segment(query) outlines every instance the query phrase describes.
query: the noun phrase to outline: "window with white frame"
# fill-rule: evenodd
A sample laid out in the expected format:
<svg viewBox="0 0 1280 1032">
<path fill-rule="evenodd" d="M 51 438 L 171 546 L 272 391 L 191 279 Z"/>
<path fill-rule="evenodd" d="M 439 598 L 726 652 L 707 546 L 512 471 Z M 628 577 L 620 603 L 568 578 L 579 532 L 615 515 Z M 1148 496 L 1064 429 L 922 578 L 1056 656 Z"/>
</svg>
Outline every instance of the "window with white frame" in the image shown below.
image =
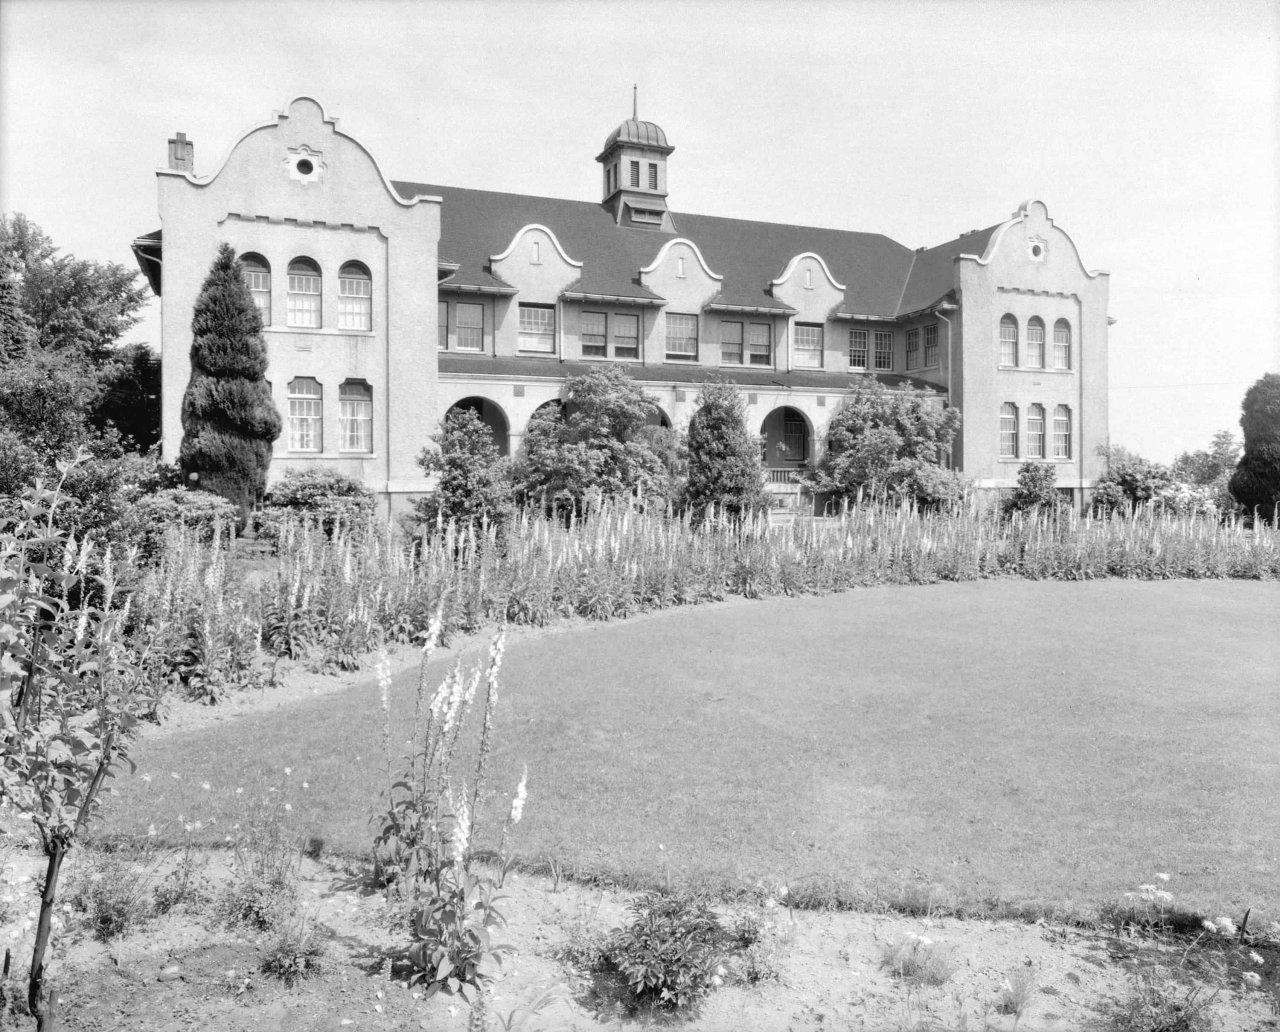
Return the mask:
<svg viewBox="0 0 1280 1032">
<path fill-rule="evenodd" d="M 934 323 L 923 326 L 924 350 L 924 368 L 937 367 L 939 363 L 938 350 L 938 324 Z"/>
<path fill-rule="evenodd" d="M 1070 369 L 1072 364 L 1072 332 L 1069 322 L 1064 319 L 1058 319 L 1054 327 L 1053 356 L 1055 369 Z"/>
<path fill-rule="evenodd" d="M 289 422 L 289 451 L 318 452 L 322 450 L 322 409 L 323 393 L 321 384 L 312 377 L 297 377 L 290 381 L 288 388 Z"/>
<path fill-rule="evenodd" d="M 823 325 L 795 323 L 793 340 L 793 360 L 796 368 L 823 368 Z"/>
<path fill-rule="evenodd" d="M 369 331 L 372 327 L 372 301 L 371 278 L 367 270 L 358 263 L 351 262 L 342 266 L 339 272 L 338 325 L 339 329 Z"/>
<path fill-rule="evenodd" d="M 1030 368 L 1043 368 L 1045 356 L 1045 324 L 1039 317 L 1032 317 L 1027 324 L 1027 345 L 1025 355 L 1025 365 Z"/>
<path fill-rule="evenodd" d="M 1058 459 L 1070 459 L 1072 455 L 1072 446 L 1071 409 L 1065 405 L 1060 405 L 1055 408 L 1053 428 L 1053 458 Z"/>
<path fill-rule="evenodd" d="M 613 347 L 615 359 L 639 360 L 639 316 L 631 314 L 615 314 L 612 318 Z"/>
<path fill-rule="evenodd" d="M 771 324 L 754 322 L 747 325 L 746 348 L 750 365 L 772 366 L 771 337 Z"/>
<path fill-rule="evenodd" d="M 520 350 L 545 353 L 555 353 L 555 311 L 553 306 L 541 305 L 519 304 L 519 323 L 518 346 Z"/>
<path fill-rule="evenodd" d="M 318 328 L 322 326 L 321 303 L 321 276 L 319 266 L 307 258 L 296 258 L 288 266 L 287 323 L 289 327 Z"/>
<path fill-rule="evenodd" d="M 999 437 L 999 453 L 1001 458 L 1014 459 L 1018 458 L 1018 410 L 1016 405 L 1012 403 L 1005 403 L 1001 406 Z"/>
<path fill-rule="evenodd" d="M 739 321 L 721 320 L 720 344 L 721 348 L 720 359 L 722 364 L 742 364 L 744 359 L 744 324 Z"/>
<path fill-rule="evenodd" d="M 448 303 L 441 300 L 438 304 L 438 349 L 447 349 L 448 345 Z"/>
<path fill-rule="evenodd" d="M 1016 319 L 1009 314 L 1001 318 L 1000 327 L 1000 349 L 999 364 L 1006 366 L 1016 366 L 1018 362 L 1018 327 Z"/>
<path fill-rule="evenodd" d="M 850 368 L 854 370 L 864 370 L 868 369 L 869 351 L 869 332 L 864 329 L 850 329 L 849 334 L 849 348 L 848 357 Z"/>
<path fill-rule="evenodd" d="M 1028 407 L 1026 439 L 1027 459 L 1045 459 L 1045 411 L 1042 405 L 1033 404 Z"/>
<path fill-rule="evenodd" d="M 666 343 L 666 355 L 668 359 L 687 360 L 696 360 L 698 340 L 698 317 L 694 315 L 667 313 L 665 317 Z"/>
<path fill-rule="evenodd" d="M 343 452 L 371 453 L 373 449 L 372 415 L 373 403 L 371 386 L 363 381 L 349 380 L 339 386 L 339 450 Z"/>
<path fill-rule="evenodd" d="M 918 327 L 906 330 L 906 342 L 905 347 L 906 369 L 911 371 L 917 368 L 919 364 L 920 335 Z"/>
<path fill-rule="evenodd" d="M 783 442 L 785 455 L 788 459 L 796 461 L 804 461 L 807 457 L 807 427 L 802 417 L 788 414 L 784 416 L 783 427 Z"/>
<path fill-rule="evenodd" d="M 875 356 L 875 371 L 893 371 L 893 332 L 877 330 L 874 334 Z"/>
<path fill-rule="evenodd" d="M 608 357 L 607 316 L 605 312 L 581 312 L 580 333 L 581 352 L 584 357 L 593 357 L 604 358 Z"/>
<path fill-rule="evenodd" d="M 254 305 L 261 317 L 263 327 L 271 326 L 271 276 L 269 264 L 258 254 L 246 254 L 241 257 L 244 283 L 250 292 Z"/>
<path fill-rule="evenodd" d="M 484 352 L 484 307 L 480 304 L 458 302 L 455 307 L 456 347 L 458 351 L 477 352 Z"/>
</svg>

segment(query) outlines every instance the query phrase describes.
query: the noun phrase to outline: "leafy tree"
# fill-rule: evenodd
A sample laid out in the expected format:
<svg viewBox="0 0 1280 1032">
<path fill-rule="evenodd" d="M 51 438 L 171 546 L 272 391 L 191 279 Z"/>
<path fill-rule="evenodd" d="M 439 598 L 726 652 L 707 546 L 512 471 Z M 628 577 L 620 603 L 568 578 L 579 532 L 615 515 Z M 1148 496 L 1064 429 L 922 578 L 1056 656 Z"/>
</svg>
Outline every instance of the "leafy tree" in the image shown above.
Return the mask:
<svg viewBox="0 0 1280 1032">
<path fill-rule="evenodd" d="M 1224 475 L 1229 475 L 1235 468 L 1241 455 L 1241 445 L 1229 430 L 1221 430 L 1214 435 L 1209 449 L 1182 453 L 1174 461 L 1171 472 L 1177 480 L 1208 487 Z"/>
<path fill-rule="evenodd" d="M 689 424 L 686 441 L 688 468 L 685 497 L 696 518 L 701 518 L 711 506 L 733 517 L 746 515 L 766 504 L 759 437 L 749 431 L 746 421 L 746 408 L 738 387 L 726 381 L 705 384 L 699 394 L 698 407 Z"/>
<path fill-rule="evenodd" d="M 938 469 L 940 455 L 949 447 L 960 425 L 960 411 L 935 405 L 927 392 L 913 389 L 891 390 L 871 377 L 859 377 L 828 423 L 827 448 L 817 466 L 801 477 L 814 490 L 844 501 L 856 497 L 860 490 L 873 496 L 894 495 L 927 504 L 955 497 L 963 490 L 959 477 Z"/>
<path fill-rule="evenodd" d="M 591 498 L 670 497 L 673 472 L 663 460 L 663 453 L 670 451 L 651 426 L 657 407 L 621 367 L 609 366 L 567 380 L 564 407 L 560 412 L 551 407 L 535 414 L 528 424 L 521 453 L 514 467 L 514 480 L 521 497 L 541 499 L 544 504 L 564 504 L 579 512 L 589 507 Z"/>
<path fill-rule="evenodd" d="M 1251 386 L 1243 399 L 1240 423 L 1244 434 L 1244 453 L 1229 484 L 1231 494 L 1248 511 L 1257 511 L 1262 518 L 1270 521 L 1276 519 L 1280 496 L 1280 374 L 1268 373 Z"/>
<path fill-rule="evenodd" d="M 196 474 L 201 488 L 224 496 L 244 512 L 263 491 L 273 443 L 281 433 L 281 422 L 264 379 L 267 361 L 261 319 L 242 277 L 242 269 L 231 246 L 222 244 L 194 306 L 191 377 L 182 403 L 183 435 L 178 462 L 186 474 Z"/>
<path fill-rule="evenodd" d="M 1055 512 L 1060 506 L 1060 499 L 1056 487 L 1056 468 L 1050 463 L 1026 462 L 1020 468 L 1015 489 L 1001 504 L 1004 515 L 1032 510 Z"/>
<path fill-rule="evenodd" d="M 1174 485 L 1175 479 L 1169 467 L 1149 461 L 1120 446 L 1101 445 L 1097 453 L 1108 461 L 1108 470 L 1096 482 L 1093 499 L 1093 511 L 1107 514 L 1119 510 L 1130 509 L 1156 500 Z"/>
<path fill-rule="evenodd" d="M 0 367 L 0 425 L 17 434 L 49 464 L 68 457 L 77 445 L 91 444 L 98 436 L 88 419 L 100 393 L 100 383 L 86 366 L 74 358 L 37 349 L 23 357 Z"/>
<path fill-rule="evenodd" d="M 0 365 L 24 358 L 30 349 L 34 333 L 30 320 L 22 306 L 21 287 L 18 281 L 18 266 L 16 260 L 7 255 L 0 255 Z"/>
<path fill-rule="evenodd" d="M 439 432 L 432 438 L 439 449 L 424 449 L 417 461 L 427 474 L 439 474 L 436 493 L 417 501 L 415 508 L 420 520 L 433 523 L 438 519 L 503 524 L 511 514 L 513 489 L 509 461 L 502 456 L 489 426 L 472 409 L 453 409 L 444 418 Z"/>
<path fill-rule="evenodd" d="M 159 358 L 146 344 L 136 343 L 119 348 L 102 370 L 99 379 L 101 391 L 90 413 L 90 419 L 101 431 L 110 427 L 118 431 L 125 446 L 145 454 L 159 441 L 161 425 L 161 375 Z"/>
</svg>

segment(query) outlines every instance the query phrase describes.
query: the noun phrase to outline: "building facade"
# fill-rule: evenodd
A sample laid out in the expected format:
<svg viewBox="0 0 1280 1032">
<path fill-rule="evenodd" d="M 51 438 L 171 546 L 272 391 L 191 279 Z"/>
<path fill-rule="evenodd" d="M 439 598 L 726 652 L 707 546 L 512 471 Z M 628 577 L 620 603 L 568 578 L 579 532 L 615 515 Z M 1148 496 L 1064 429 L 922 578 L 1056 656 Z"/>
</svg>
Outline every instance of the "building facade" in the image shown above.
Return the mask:
<svg viewBox="0 0 1280 1032">
<path fill-rule="evenodd" d="M 771 491 L 785 504 L 804 504 L 792 471 L 819 455 L 827 422 L 856 375 L 928 391 L 934 403 L 960 408 L 963 422 L 949 462 L 982 489 L 1011 487 L 1024 460 L 1052 462 L 1060 488 L 1081 495 L 1103 471 L 1095 446 L 1107 440 L 1108 274 L 1086 269 L 1074 244 L 1039 201 L 1024 202 L 1007 220 L 930 248 L 911 249 L 878 234 L 685 214 L 668 207 L 668 161 L 674 149 L 656 124 L 628 119 L 609 136 L 599 154 L 601 199 L 565 200 L 389 180 L 369 152 L 305 96 L 241 136 L 212 175 L 195 176 L 193 145 L 182 133 L 169 142 L 169 167 L 158 170 L 161 229 L 134 241 L 135 255 L 162 303 L 163 455 L 174 460 L 181 440 L 180 402 L 190 376 L 191 310 L 220 242 L 227 241 L 242 256 L 248 284 L 263 317 L 269 381 L 286 426 L 273 454 L 272 473 L 321 463 L 358 477 L 396 509 L 431 488 L 415 460 L 451 407 L 471 407 L 490 425 L 503 452 L 515 453 L 533 412 L 560 399 L 566 378 L 603 363 L 623 364 L 657 404 L 661 422 L 681 428 L 693 413 L 700 384 L 712 377 L 730 378 L 743 390 L 751 422 L 760 426 Z"/>
</svg>

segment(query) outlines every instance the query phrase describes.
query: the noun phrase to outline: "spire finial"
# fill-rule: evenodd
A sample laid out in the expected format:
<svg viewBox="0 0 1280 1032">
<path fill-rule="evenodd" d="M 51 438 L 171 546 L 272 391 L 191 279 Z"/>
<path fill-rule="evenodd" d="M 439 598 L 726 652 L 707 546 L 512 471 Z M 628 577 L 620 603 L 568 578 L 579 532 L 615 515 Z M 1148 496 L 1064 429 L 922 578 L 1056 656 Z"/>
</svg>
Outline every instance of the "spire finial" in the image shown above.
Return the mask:
<svg viewBox="0 0 1280 1032">
<path fill-rule="evenodd" d="M 638 89 L 636 84 L 633 84 L 633 120 L 638 120 Z"/>
</svg>

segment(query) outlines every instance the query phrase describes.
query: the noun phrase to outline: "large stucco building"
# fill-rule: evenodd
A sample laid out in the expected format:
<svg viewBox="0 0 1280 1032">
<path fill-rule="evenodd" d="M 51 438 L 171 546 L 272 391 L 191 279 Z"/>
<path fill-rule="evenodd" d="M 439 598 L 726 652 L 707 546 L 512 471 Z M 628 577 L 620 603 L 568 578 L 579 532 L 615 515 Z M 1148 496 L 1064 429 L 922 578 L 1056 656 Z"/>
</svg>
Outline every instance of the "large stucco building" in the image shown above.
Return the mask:
<svg viewBox="0 0 1280 1032">
<path fill-rule="evenodd" d="M 686 214 L 668 206 L 670 143 L 656 124 L 628 119 L 609 135 L 599 155 L 601 194 L 598 200 L 563 200 L 390 180 L 373 156 L 305 96 L 243 135 L 211 175 L 195 175 L 193 143 L 180 134 L 169 142 L 169 167 L 158 170 L 161 229 L 133 242 L 141 266 L 162 301 L 163 453 L 175 459 L 181 439 L 180 402 L 188 380 L 192 307 L 220 242 L 229 242 L 243 258 L 251 291 L 263 315 L 272 390 L 285 422 L 271 469 L 327 464 L 356 476 L 396 506 L 430 486 L 414 460 L 452 405 L 475 408 L 513 454 L 535 409 L 559 399 L 565 379 L 598 363 L 622 363 L 658 404 L 664 421 L 679 428 L 693 412 L 700 382 L 719 374 L 742 386 L 751 420 L 761 427 L 772 492 L 799 502 L 791 470 L 819 453 L 826 425 L 854 375 L 872 375 L 890 386 L 915 385 L 962 412 L 963 424 L 949 461 L 981 488 L 1008 487 L 1027 458 L 1053 462 L 1061 489 L 1087 490 L 1101 471 L 1095 445 L 1107 440 L 1108 275 L 1085 267 L 1074 244 L 1039 201 L 1024 202 L 1008 219 L 936 246 L 913 250 L 879 234 Z"/>
</svg>

